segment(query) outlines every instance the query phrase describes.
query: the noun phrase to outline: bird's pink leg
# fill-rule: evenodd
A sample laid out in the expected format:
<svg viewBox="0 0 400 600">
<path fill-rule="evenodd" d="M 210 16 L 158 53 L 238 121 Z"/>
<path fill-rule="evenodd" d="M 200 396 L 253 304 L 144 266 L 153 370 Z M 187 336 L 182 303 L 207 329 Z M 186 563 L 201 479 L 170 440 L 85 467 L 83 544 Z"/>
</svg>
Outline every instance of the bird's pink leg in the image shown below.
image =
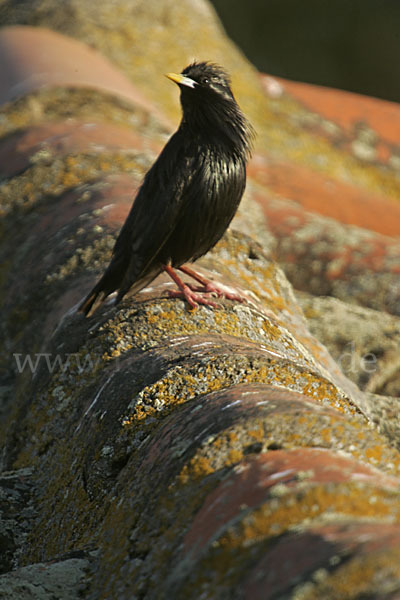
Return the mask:
<svg viewBox="0 0 400 600">
<path fill-rule="evenodd" d="M 201 304 L 211 306 L 217 309 L 218 305 L 217 304 L 205 296 L 204 291 L 203 293 L 196 291 L 192 289 L 181 279 L 173 268 L 169 265 L 163 265 L 164 270 L 173 280 L 178 286 L 179 290 L 175 290 L 169 291 L 169 295 L 175 297 L 184 297 L 193 309 L 197 308 L 198 304 Z"/>
<path fill-rule="evenodd" d="M 245 302 L 247 299 L 244 294 L 241 294 L 222 284 L 208 279 L 203 276 L 193 269 L 186 265 L 182 265 L 179 270 L 188 275 L 200 283 L 203 287 L 202 292 L 205 293 L 209 293 L 217 295 L 219 297 L 224 297 L 230 300 L 241 302 Z"/>
</svg>

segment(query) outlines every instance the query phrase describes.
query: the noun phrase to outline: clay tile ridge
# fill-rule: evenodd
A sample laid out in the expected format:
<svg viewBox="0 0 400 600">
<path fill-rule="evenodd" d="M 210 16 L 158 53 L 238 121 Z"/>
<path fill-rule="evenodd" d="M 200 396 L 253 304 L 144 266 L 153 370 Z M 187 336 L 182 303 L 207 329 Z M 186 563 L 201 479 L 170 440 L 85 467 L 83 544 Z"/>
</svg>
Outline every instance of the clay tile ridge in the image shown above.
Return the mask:
<svg viewBox="0 0 400 600">
<path fill-rule="evenodd" d="M 161 112 L 156 109 L 124 75 L 109 60 L 87 45 L 77 40 L 45 28 L 24 26 L 10 26 L 0 30 L 0 95 L 0 105 L 12 101 L 33 91 L 46 87 L 64 86 L 94 88 L 120 97 L 150 112 L 170 129 L 171 124 Z"/>
</svg>

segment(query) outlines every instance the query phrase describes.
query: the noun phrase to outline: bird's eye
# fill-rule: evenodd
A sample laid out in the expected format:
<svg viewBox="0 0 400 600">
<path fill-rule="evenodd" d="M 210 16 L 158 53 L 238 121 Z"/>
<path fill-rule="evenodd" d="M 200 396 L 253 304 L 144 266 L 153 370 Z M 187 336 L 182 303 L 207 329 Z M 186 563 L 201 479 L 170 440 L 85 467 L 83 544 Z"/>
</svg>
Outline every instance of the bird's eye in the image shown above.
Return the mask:
<svg viewBox="0 0 400 600">
<path fill-rule="evenodd" d="M 208 84 L 210 81 L 208 77 L 203 77 L 202 80 L 202 84 Z"/>
</svg>

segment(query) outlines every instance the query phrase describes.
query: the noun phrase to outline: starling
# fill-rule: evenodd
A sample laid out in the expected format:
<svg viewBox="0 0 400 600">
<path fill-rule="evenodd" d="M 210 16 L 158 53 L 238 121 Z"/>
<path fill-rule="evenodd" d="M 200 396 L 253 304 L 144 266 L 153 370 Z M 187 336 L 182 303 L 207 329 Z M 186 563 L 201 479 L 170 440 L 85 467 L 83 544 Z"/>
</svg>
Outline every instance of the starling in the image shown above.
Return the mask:
<svg viewBox="0 0 400 600">
<path fill-rule="evenodd" d="M 115 243 L 111 261 L 103 276 L 80 305 L 79 310 L 89 316 L 112 292 L 117 291 L 115 304 L 119 303 L 128 291 L 137 292 L 145 287 L 164 270 L 170 275 L 180 289 L 169 294 L 185 298 L 193 309 L 199 304 L 217 306 L 209 297 L 214 294 L 243 302 L 243 297 L 229 292 L 222 286 L 208 280 L 183 263 L 194 261 L 208 252 L 224 234 L 236 212 L 245 188 L 246 180 L 246 164 L 250 156 L 253 136 L 253 129 L 241 111 L 231 91 L 229 75 L 219 66 L 208 62 L 194 62 L 185 68 L 181 74 L 169 73 L 165 75 L 179 86 L 183 116 L 178 129 L 169 140 L 156 161 L 145 176 L 128 216 Z M 197 285 L 185 284 L 174 269 L 179 270 L 195 280 Z"/>
</svg>

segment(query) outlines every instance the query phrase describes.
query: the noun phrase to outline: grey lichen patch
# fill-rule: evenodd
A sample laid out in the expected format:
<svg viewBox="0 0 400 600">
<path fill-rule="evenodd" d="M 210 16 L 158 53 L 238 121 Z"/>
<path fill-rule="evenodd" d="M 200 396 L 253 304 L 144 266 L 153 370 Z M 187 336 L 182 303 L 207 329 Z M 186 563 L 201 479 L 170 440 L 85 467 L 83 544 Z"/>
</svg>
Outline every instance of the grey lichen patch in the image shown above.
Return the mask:
<svg viewBox="0 0 400 600">
<path fill-rule="evenodd" d="M 333 121 L 326 119 L 322 119 L 320 125 L 323 131 L 327 134 L 332 138 L 337 139 L 341 137 L 342 137 L 343 133 L 341 128 L 338 124 Z"/>
<path fill-rule="evenodd" d="M 304 293 L 298 293 L 298 298 L 303 307 L 311 331 L 329 350 L 347 377 L 351 379 L 361 388 L 376 394 L 400 397 L 400 372 L 398 366 L 400 358 L 400 318 L 360 306 L 345 303 L 335 298 L 316 298 Z"/>
<path fill-rule="evenodd" d="M 92 181 L 104 175 L 124 172 L 135 175 L 139 178 L 143 177 L 144 171 L 141 160 L 137 161 L 138 153 L 132 151 L 128 152 L 103 152 L 97 153 L 68 155 L 54 160 L 50 163 L 42 162 L 35 164 L 20 175 L 2 183 L 0 190 L 0 207 L 6 213 L 16 208 L 29 208 L 45 198 L 57 197 L 67 190 L 81 185 L 86 182 Z"/>
<path fill-rule="evenodd" d="M 187 309 L 183 301 L 178 301 L 170 299 L 164 299 L 156 304 L 143 304 L 138 307 L 123 309 L 115 316 L 99 328 L 99 332 L 104 333 L 110 346 L 110 357 L 115 357 L 124 352 L 127 346 L 136 346 L 143 350 L 147 350 L 156 346 L 174 336 L 208 334 L 211 330 L 215 334 L 224 334 L 262 344 L 261 350 L 272 351 L 279 358 L 291 360 L 304 367 L 315 368 L 315 363 L 306 355 L 303 347 L 299 346 L 293 336 L 283 327 L 266 315 L 253 308 L 245 305 L 225 306 L 221 305 L 221 309 L 211 310 L 205 307 L 201 307 L 190 313 L 190 318 L 186 318 Z"/>
<path fill-rule="evenodd" d="M 292 363 L 280 363 L 274 360 L 237 354 L 234 356 L 222 355 L 199 362 L 195 365 L 180 365 L 169 370 L 163 377 L 152 384 L 144 387 L 142 391 L 133 398 L 127 408 L 128 409 L 122 423 L 125 427 L 158 415 L 178 404 L 186 402 L 200 395 L 242 383 L 264 383 L 284 387 L 310 396 L 325 404 L 354 415 L 355 411 L 338 390 L 333 385 L 322 378 L 302 371 Z"/>
<path fill-rule="evenodd" d="M 30 461 L 32 462 L 36 453 L 32 448 L 39 448 L 46 443 L 50 430 L 59 434 L 61 430 L 67 431 L 69 420 L 76 418 L 76 412 L 80 413 L 82 399 L 87 391 L 97 380 L 104 363 L 99 355 L 91 351 L 89 347 L 84 345 L 76 352 L 71 353 L 65 352 L 40 354 L 41 361 L 35 377 L 39 381 L 47 380 L 46 387 L 37 396 L 37 402 L 30 412 L 30 426 L 34 432 L 40 430 L 40 435 L 34 434 L 32 440 L 32 445 L 28 444 L 26 450 L 30 455 Z M 44 412 L 43 407 L 48 407 Z"/>
<path fill-rule="evenodd" d="M 400 554 L 397 548 L 381 549 L 378 544 L 377 550 L 361 554 L 356 552 L 349 555 L 343 554 L 339 556 L 334 554 L 329 561 L 334 568 L 327 571 L 319 578 L 317 574 L 326 569 L 319 569 L 312 574 L 313 581 L 308 581 L 297 585 L 291 592 L 291 599 L 296 600 L 318 600 L 322 598 L 353 598 L 357 597 L 382 598 L 395 598 L 400 588 Z M 378 537 L 377 533 L 370 533 L 372 540 L 374 535 Z"/>
<path fill-rule="evenodd" d="M 239 281 L 242 288 L 250 291 L 249 300 L 258 299 L 263 301 L 264 308 L 269 309 L 273 312 L 278 320 L 285 319 L 290 315 L 301 316 L 290 285 L 277 264 L 266 255 L 262 247 L 251 239 L 241 233 L 229 229 L 217 245 L 201 262 L 212 267 L 211 259 L 218 259 L 221 272 Z"/>
<path fill-rule="evenodd" d="M 195 481 L 226 467 L 239 462 L 246 456 L 266 452 L 273 448 L 289 450 L 301 447 L 319 447 L 344 452 L 356 459 L 381 468 L 388 473 L 395 475 L 400 474 L 400 462 L 398 454 L 394 449 L 386 445 L 382 437 L 375 430 L 368 428 L 358 419 L 343 418 L 341 414 L 320 410 L 305 403 L 296 410 L 288 410 L 286 405 L 270 411 L 267 406 L 258 406 L 257 414 L 248 414 L 236 423 L 205 439 L 194 455 L 184 466 L 177 479 L 177 485 L 186 485 L 190 480 Z M 372 448 L 382 448 L 382 456 L 378 458 L 378 453 L 371 453 Z"/>
<path fill-rule="evenodd" d="M 327 222 L 321 217 L 313 215 L 301 230 L 301 234 L 295 232 L 293 239 L 285 238 L 280 243 L 280 251 L 285 272 L 296 289 L 306 289 L 317 296 L 328 295 L 356 304 L 399 314 L 398 249 L 397 243 L 381 245 L 374 234 L 364 229 L 353 226 L 344 226 L 334 221 Z M 302 256 L 302 261 L 294 260 L 293 256 Z M 328 268 L 326 256 L 331 256 Z"/>
<path fill-rule="evenodd" d="M 351 144 L 352 151 L 355 156 L 362 161 L 369 162 L 373 161 L 377 159 L 377 150 L 375 146 L 371 145 L 360 139 L 355 139 Z"/>
<path fill-rule="evenodd" d="M 53 152 L 48 148 L 41 148 L 29 157 L 29 161 L 33 166 L 33 164 L 44 163 L 48 163 L 53 160 L 55 159 Z"/>
<path fill-rule="evenodd" d="M 56 271 L 47 275 L 45 281 L 48 284 L 63 280 L 77 272 L 78 269 L 84 269 L 88 271 L 97 270 L 103 266 L 110 260 L 113 247 L 115 243 L 115 237 L 111 235 L 103 235 L 94 240 L 91 245 L 77 248 L 72 256 L 69 257 L 64 264 L 58 266 Z M 100 232 L 96 231 L 92 232 L 103 234 L 102 228 Z"/>
<path fill-rule="evenodd" d="M 388 160 L 388 162 L 393 169 L 400 173 L 400 151 L 395 151 L 390 157 Z"/>
<path fill-rule="evenodd" d="M 90 561 L 86 558 L 72 558 L 56 562 L 46 563 L 39 563 L 23 567 L 5 575 L 0 576 L 0 598 L 29 598 L 39 600 L 50 600 L 54 598 L 61 600 L 71 600 L 79 597 L 87 587 L 87 575 Z"/>
</svg>

